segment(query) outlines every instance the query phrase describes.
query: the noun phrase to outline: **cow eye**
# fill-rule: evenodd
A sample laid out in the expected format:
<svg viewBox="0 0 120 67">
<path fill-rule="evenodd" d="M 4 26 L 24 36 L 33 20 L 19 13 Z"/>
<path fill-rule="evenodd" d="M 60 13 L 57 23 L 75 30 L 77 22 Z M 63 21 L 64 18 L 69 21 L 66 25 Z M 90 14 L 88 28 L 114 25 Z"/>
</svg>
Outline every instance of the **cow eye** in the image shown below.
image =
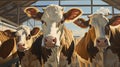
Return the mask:
<svg viewBox="0 0 120 67">
<path fill-rule="evenodd" d="M 62 20 L 61 23 L 62 25 L 64 22 L 64 20 Z"/>
<path fill-rule="evenodd" d="M 42 24 L 45 24 L 46 26 L 46 22 L 42 20 L 42 22 L 41 20 Z"/>
<path fill-rule="evenodd" d="M 43 25 L 44 23 L 46 22 L 42 20 L 43 21 L 41 21 Z"/>
<path fill-rule="evenodd" d="M 59 23 L 61 22 L 57 23 L 56 27 L 59 27 L 61 23 Z"/>
<path fill-rule="evenodd" d="M 31 35 L 28 35 L 26 38 L 26 40 L 29 40 L 31 37 Z"/>
</svg>

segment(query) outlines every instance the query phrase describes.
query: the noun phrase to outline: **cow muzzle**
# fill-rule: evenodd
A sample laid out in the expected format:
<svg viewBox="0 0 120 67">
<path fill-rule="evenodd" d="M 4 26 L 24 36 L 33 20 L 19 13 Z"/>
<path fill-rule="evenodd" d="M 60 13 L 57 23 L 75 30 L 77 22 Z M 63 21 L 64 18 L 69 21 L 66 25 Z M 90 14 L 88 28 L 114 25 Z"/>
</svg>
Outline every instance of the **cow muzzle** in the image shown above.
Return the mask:
<svg viewBox="0 0 120 67">
<path fill-rule="evenodd" d="M 57 41 L 57 38 L 52 36 L 48 36 L 44 38 L 45 46 L 45 47 L 50 48 L 56 47 L 56 45 L 55 45 Z"/>
<path fill-rule="evenodd" d="M 18 44 L 17 47 L 18 45 L 18 50 L 21 51 L 21 52 L 26 50 L 25 45 L 26 44 Z"/>
<path fill-rule="evenodd" d="M 108 41 L 106 38 L 98 38 L 97 40 L 96 38 L 96 43 L 97 47 L 100 47 L 103 48 L 101 47 L 105 48 L 109 46 Z"/>
</svg>

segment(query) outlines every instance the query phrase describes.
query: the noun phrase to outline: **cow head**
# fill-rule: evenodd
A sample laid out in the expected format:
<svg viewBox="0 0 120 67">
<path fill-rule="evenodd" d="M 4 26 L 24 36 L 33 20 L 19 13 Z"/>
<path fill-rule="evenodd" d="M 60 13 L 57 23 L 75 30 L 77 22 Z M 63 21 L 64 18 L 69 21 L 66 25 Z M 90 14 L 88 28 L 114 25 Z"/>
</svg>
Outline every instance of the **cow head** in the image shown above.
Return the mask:
<svg viewBox="0 0 120 67">
<path fill-rule="evenodd" d="M 91 32 L 90 35 L 92 40 L 94 44 L 94 46 L 98 47 L 99 48 L 106 48 L 111 44 L 108 42 L 108 38 L 105 33 L 105 28 L 107 24 L 109 21 L 106 17 L 105 15 L 109 14 L 108 13 L 108 12 L 103 13 L 105 12 L 103 11 L 104 12 L 100 11 L 101 12 L 97 11 L 95 14 L 89 15 L 89 19 L 90 20 L 86 21 L 85 20 L 81 18 L 77 19 L 74 23 L 83 28 L 85 28 L 89 26 L 90 27 L 89 31 Z"/>
<path fill-rule="evenodd" d="M 80 10 L 75 8 L 68 11 L 69 12 L 64 13 L 63 8 L 63 7 L 56 5 L 52 5 L 54 4 L 50 5 L 43 9 L 44 12 L 39 12 L 39 10 L 37 8 L 33 7 L 29 7 L 24 10 L 24 11 L 29 17 L 39 20 L 41 20 L 42 24 L 43 33 L 42 46 L 44 46 L 48 48 L 59 47 L 60 45 L 61 38 L 63 33 L 63 26 L 64 26 L 63 24 L 65 20 L 72 20 L 79 16 L 81 13 L 81 11 Z"/>
<path fill-rule="evenodd" d="M 36 38 L 38 34 L 39 36 L 40 30 L 38 27 L 33 28 L 33 30 L 30 30 L 30 28 L 28 26 L 22 25 L 18 28 L 17 29 L 17 30 L 15 34 L 17 38 L 17 43 L 18 51 L 23 51 L 27 50 L 31 47 L 33 42 L 35 38 L 35 36 Z"/>
</svg>

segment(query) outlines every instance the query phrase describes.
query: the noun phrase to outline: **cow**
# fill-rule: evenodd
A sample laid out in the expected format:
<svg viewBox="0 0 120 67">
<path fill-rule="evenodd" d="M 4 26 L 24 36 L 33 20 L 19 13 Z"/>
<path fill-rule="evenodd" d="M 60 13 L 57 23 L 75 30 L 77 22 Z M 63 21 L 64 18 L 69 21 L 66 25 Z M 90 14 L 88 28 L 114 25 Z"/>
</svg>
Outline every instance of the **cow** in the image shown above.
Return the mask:
<svg viewBox="0 0 120 67">
<path fill-rule="evenodd" d="M 42 34 L 39 27 L 35 27 L 32 30 L 30 29 L 31 28 L 25 25 L 22 25 L 20 26 L 16 29 L 15 35 L 18 38 L 16 39 L 17 51 L 21 63 L 22 63 L 22 58 L 24 57 L 24 55 L 26 55 L 27 52 L 29 52 L 29 49 L 31 48 L 32 44 Z M 24 55 L 23 54 L 24 54 Z"/>
<path fill-rule="evenodd" d="M 74 45 L 73 39 L 68 43 L 68 47 L 67 48 L 61 43 L 66 42 L 61 39 L 65 36 L 63 35 L 67 36 L 65 32 L 64 33 L 65 29 L 64 22 L 67 20 L 73 20 L 77 18 L 82 13 L 81 10 L 80 10 L 76 8 L 70 9 L 68 12 L 64 13 L 63 8 L 63 7 L 56 5 L 52 4 L 48 6 L 44 8 L 43 7 L 43 12 L 41 12 L 35 7 L 27 7 L 24 11 L 27 15 L 27 16 L 36 20 L 40 20 L 42 23 L 42 27 L 43 35 L 36 39 L 35 43 L 34 41 L 32 48 L 31 46 L 31 51 L 34 56 L 37 56 L 35 57 L 39 59 L 37 60 L 36 61 L 37 64 L 39 61 L 38 67 L 40 64 L 40 67 L 44 66 L 45 67 L 58 67 L 60 62 L 60 56 L 61 50 L 65 56 L 69 56 L 66 53 L 69 53 L 69 51 L 65 52 L 64 51 L 69 49 L 70 46 Z M 70 47 L 71 51 L 75 50 L 73 48 L 75 47 Z M 70 55 L 68 59 L 69 60 L 71 56 Z"/>
<path fill-rule="evenodd" d="M 113 16 L 113 17 L 109 19 L 109 22 L 106 26 L 106 34 L 109 38 L 109 40 L 111 44 L 110 49 L 114 52 L 112 53 L 116 53 L 119 57 L 119 63 L 120 61 L 120 54 L 119 49 L 120 51 L 120 44 L 119 46 L 120 41 L 119 43 L 120 35 L 120 15 L 117 15 Z M 119 64 L 119 66 L 120 66 L 120 65 Z"/>
<path fill-rule="evenodd" d="M 16 44 L 16 40 L 14 34 L 15 33 L 11 30 L 7 30 L 3 31 L 0 31 L 0 39 L 1 43 L 0 50 L 0 66 L 9 66 L 13 63 L 16 63 L 14 62 L 6 64 L 7 62 L 13 59 L 17 59 L 18 58 L 17 53 Z"/>
<path fill-rule="evenodd" d="M 102 11 L 98 11 L 95 13 L 89 16 L 88 15 L 89 19 L 86 21 L 85 19 L 81 18 L 78 19 L 74 21 L 75 24 L 80 27 L 85 28 L 89 27 L 88 33 L 87 31 L 84 36 L 81 40 L 80 40 L 76 46 L 75 50 L 79 56 L 81 64 L 82 67 L 86 66 L 85 67 L 91 66 L 89 67 L 120 67 L 119 64 L 119 58 L 116 52 L 115 54 L 112 49 L 111 51 L 111 48 L 115 49 L 111 46 L 109 46 L 113 43 L 111 42 L 113 41 L 109 41 L 109 36 L 106 33 L 106 27 L 109 23 L 109 19 L 105 16 L 107 16 L 109 12 L 104 12 L 104 10 L 106 10 L 105 8 L 102 13 Z M 114 25 L 116 25 L 115 23 Z M 110 39 L 111 40 L 113 38 Z"/>
<path fill-rule="evenodd" d="M 9 66 L 11 63 L 12 65 L 11 61 L 12 59 L 17 58 L 17 61 L 16 61 L 13 63 L 17 62 L 18 61 L 18 55 L 20 60 L 21 60 L 22 55 L 21 57 L 20 53 L 30 49 L 31 46 L 35 39 L 41 34 L 40 29 L 41 28 L 36 27 L 32 28 L 34 29 L 32 30 L 31 31 L 29 27 L 25 25 L 22 25 L 20 26 L 16 29 L 16 31 L 7 30 L 3 31 L 0 31 L 0 37 L 1 35 L 0 42 L 1 40 L 0 55 L 1 59 L 0 62 L 2 65 L 2 66 L 6 65 L 4 66 Z M 12 63 L 14 61 L 13 59 Z"/>
</svg>

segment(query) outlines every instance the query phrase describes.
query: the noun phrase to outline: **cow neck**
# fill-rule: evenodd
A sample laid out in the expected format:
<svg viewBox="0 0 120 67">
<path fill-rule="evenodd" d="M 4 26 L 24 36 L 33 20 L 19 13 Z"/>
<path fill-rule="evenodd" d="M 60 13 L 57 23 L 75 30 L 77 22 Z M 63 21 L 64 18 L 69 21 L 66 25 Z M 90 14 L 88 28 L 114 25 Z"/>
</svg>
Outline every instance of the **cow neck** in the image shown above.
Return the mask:
<svg viewBox="0 0 120 67">
<path fill-rule="evenodd" d="M 60 47 L 52 49 L 48 49 L 41 45 L 42 44 L 42 40 L 43 36 L 42 34 L 41 36 L 37 38 L 35 42 L 33 44 L 31 48 L 31 50 L 32 54 L 36 55 L 40 62 L 40 64 L 44 64 L 48 61 L 52 61 L 52 62 L 56 60 L 59 60 L 56 56 L 57 56 L 57 54 L 58 52 L 55 51 L 60 51 L 58 50 L 62 47 L 58 48 Z M 50 59 L 52 55 L 54 58 L 56 57 L 57 58 L 55 59 L 54 60 Z M 56 54 L 55 54 L 53 53 L 57 53 Z M 58 64 L 58 61 L 57 62 Z"/>
<path fill-rule="evenodd" d="M 67 57 L 68 64 L 72 63 L 71 62 L 71 60 L 74 50 L 74 41 L 72 41 L 68 49 L 66 46 L 63 46 L 62 51 L 60 51 L 64 54 L 63 55 Z"/>
<path fill-rule="evenodd" d="M 80 40 L 81 41 L 77 43 L 79 44 L 77 44 L 75 49 L 78 55 L 83 58 L 83 59 L 88 60 L 89 56 L 87 50 L 87 44 L 88 40 L 86 40 L 87 38 L 87 34 Z"/>
<path fill-rule="evenodd" d="M 74 44 L 72 32 L 69 30 L 64 26 L 63 31 L 64 29 L 61 41 L 62 49 L 61 54 L 62 52 L 64 56 L 67 57 L 68 64 L 72 63 L 71 62 L 71 58 L 73 54 L 74 50 Z"/>
<path fill-rule="evenodd" d="M 94 47 L 94 41 L 93 43 L 94 39 L 93 41 L 94 38 L 91 37 L 91 33 L 93 29 L 92 27 L 91 30 L 90 30 L 86 33 L 85 33 L 84 37 L 80 40 L 76 46 L 76 49 L 75 49 L 79 56 L 84 59 L 87 60 L 91 59 L 90 60 L 92 63 L 92 58 L 94 58 L 94 57 L 98 51 L 98 48 L 96 47 Z"/>
<path fill-rule="evenodd" d="M 14 50 L 15 46 L 15 40 L 13 39 L 8 39 L 7 41 L 3 42 L 0 48 L 0 57 L 2 57 L 4 59 L 8 57 L 9 55 L 12 56 L 10 55 L 12 52 L 15 53 L 13 50 Z M 6 49 L 7 47 L 8 49 Z M 8 47 L 9 47 L 10 48 L 8 48 Z M 17 51 L 17 50 L 16 49 L 16 51 Z"/>
</svg>

